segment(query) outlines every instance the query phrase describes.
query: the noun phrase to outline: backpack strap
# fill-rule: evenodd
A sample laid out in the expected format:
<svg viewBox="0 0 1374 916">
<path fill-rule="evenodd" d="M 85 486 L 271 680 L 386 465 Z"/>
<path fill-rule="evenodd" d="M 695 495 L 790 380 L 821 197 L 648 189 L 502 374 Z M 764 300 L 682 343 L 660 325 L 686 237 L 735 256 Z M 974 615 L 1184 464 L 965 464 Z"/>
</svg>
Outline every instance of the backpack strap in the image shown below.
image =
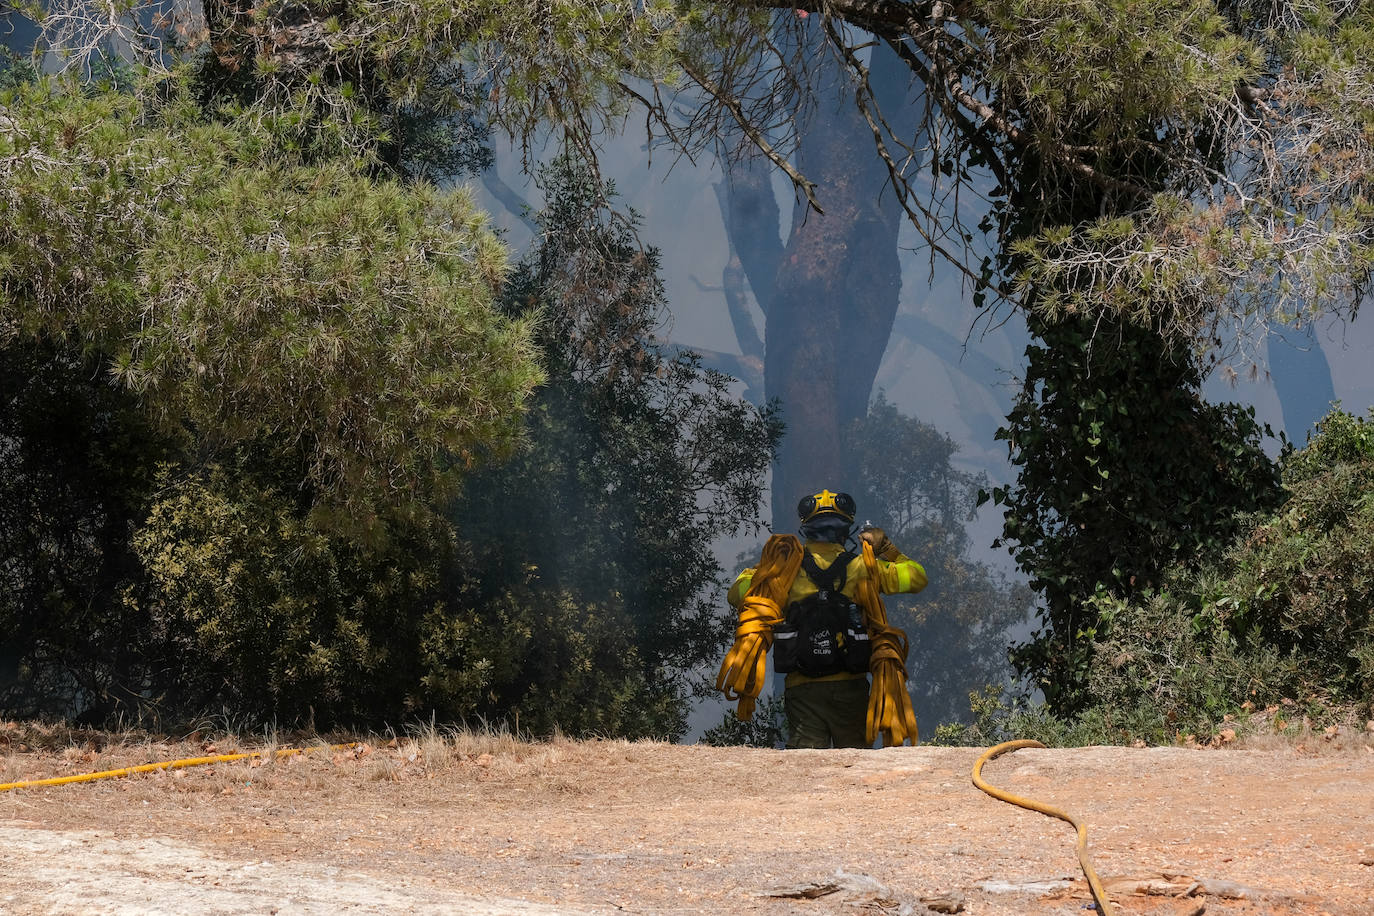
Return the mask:
<svg viewBox="0 0 1374 916">
<path fill-rule="evenodd" d="M 828 568 L 822 570 L 818 565 L 812 552 L 804 550 L 801 565 L 819 591 L 841 592 L 846 582 L 848 565 L 856 556 L 846 550 L 838 555 Z"/>
</svg>

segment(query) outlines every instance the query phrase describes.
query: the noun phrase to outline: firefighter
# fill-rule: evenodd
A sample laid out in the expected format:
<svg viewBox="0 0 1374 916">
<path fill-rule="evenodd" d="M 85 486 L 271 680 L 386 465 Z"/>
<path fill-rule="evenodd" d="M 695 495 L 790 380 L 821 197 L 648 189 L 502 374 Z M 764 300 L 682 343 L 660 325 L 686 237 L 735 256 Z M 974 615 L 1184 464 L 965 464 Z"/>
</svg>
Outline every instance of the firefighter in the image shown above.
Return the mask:
<svg viewBox="0 0 1374 916">
<path fill-rule="evenodd" d="M 875 594 L 861 585 L 872 578 L 879 593 L 916 593 L 928 584 L 923 566 L 902 554 L 880 527 L 864 526 L 858 537 L 872 548 L 872 565 L 862 557 L 862 542 L 852 551 L 846 549 L 857 512 L 853 497 L 826 489 L 801 499 L 798 509 L 802 539 L 800 562 L 786 592 L 780 617 L 770 625 L 775 671 L 785 674 L 784 708 L 788 724 L 788 748 L 868 747 L 874 743 L 874 714 L 870 702 L 869 666 L 871 639 L 876 630 L 892 632 Z M 740 612 L 753 583 L 758 566 L 743 571 L 727 593 L 730 605 Z M 905 694 L 904 669 L 900 691 Z M 913 719 L 909 737 L 915 740 Z"/>
</svg>

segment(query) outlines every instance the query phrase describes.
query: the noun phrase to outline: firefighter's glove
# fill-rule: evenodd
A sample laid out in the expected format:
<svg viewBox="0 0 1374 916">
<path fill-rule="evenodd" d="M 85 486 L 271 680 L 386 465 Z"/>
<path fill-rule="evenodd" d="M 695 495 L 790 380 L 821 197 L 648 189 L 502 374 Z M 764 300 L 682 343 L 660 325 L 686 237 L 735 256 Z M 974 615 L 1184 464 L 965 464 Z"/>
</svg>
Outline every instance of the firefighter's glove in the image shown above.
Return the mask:
<svg viewBox="0 0 1374 916">
<path fill-rule="evenodd" d="M 860 533 L 860 538 L 871 545 L 876 556 L 888 562 L 896 560 L 900 553 L 897 547 L 892 542 L 882 528 L 874 526 L 863 529 Z"/>
</svg>

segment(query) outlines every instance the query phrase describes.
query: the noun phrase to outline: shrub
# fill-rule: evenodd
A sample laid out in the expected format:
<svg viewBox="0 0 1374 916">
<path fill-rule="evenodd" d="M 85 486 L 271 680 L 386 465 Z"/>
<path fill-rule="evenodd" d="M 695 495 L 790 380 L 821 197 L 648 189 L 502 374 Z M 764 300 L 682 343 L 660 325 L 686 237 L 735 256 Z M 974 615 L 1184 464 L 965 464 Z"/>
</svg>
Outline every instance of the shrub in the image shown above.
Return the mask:
<svg viewBox="0 0 1374 916">
<path fill-rule="evenodd" d="M 702 734 L 701 743 L 712 746 L 723 747 L 739 746 L 771 749 L 781 747 L 785 739 L 786 727 L 783 700 L 780 696 L 771 696 L 760 701 L 750 721 L 740 721 L 732 711 L 724 715 L 720 723 Z"/>
<path fill-rule="evenodd" d="M 1374 441 L 1370 425 L 1337 409 L 1322 421 L 1308 447 L 1283 459 L 1286 502 L 1273 514 L 1249 517 L 1239 538 L 1221 559 L 1197 571 L 1172 570 L 1161 587 L 1131 602 L 1099 594 L 1092 603 L 1100 619 L 1088 681 L 1092 714 L 1105 720 L 1131 719 L 1131 729 L 1155 738 L 1179 732 L 1209 733 L 1228 716 L 1286 700 L 1302 703 L 1328 719 L 1374 712 L 1374 472 Z"/>
</svg>

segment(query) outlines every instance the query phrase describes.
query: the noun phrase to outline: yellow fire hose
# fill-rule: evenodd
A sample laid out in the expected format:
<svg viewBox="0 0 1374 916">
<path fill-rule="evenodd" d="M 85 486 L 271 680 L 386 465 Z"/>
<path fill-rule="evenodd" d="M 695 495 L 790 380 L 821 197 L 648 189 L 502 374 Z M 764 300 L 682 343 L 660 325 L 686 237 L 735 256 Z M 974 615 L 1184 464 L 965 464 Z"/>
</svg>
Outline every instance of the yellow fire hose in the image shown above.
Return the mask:
<svg viewBox="0 0 1374 916">
<path fill-rule="evenodd" d="M 909 740 L 914 747 L 919 741 L 918 725 L 906 685 L 907 677 L 905 666 L 909 650 L 909 643 L 905 632 L 889 624 L 878 586 L 880 576 L 872 546 L 865 540 L 861 546 L 868 577 L 860 582 L 857 589 L 857 603 L 863 608 L 872 646 L 870 666 L 872 681 L 866 726 L 867 741 L 871 744 L 881 734 L 884 747 L 900 746 Z"/>
<path fill-rule="evenodd" d="M 784 620 L 781 606 L 801 565 L 802 549 L 799 539 L 790 535 L 773 535 L 766 543 L 741 609 L 734 642 L 719 670 L 716 685 L 729 701 L 738 701 L 736 716 L 742 722 L 751 719 L 766 676 L 766 659 L 773 640 L 773 627 Z"/>
<path fill-rule="evenodd" d="M 972 771 L 972 782 L 981 790 L 999 800 L 1063 820 L 1074 826 L 1077 832 L 1077 852 L 1081 868 L 1086 878 L 1093 898 L 1102 916 L 1113 916 L 1114 911 L 1087 854 L 1086 843 L 1086 828 L 1072 815 L 1060 809 L 1003 791 L 985 782 L 981 777 L 981 770 L 985 763 L 1003 754 L 1024 748 L 1044 748 L 1045 744 L 1029 739 L 1005 742 L 990 748 L 977 759 Z"/>
<path fill-rule="evenodd" d="M 0 784 L 0 791 L 51 786 L 119 777 L 124 777 L 134 774 L 162 770 L 175 769 L 254 758 L 264 757 L 263 752 L 244 752 L 182 759 L 141 765 L 111 770 L 37 780 Z M 273 754 L 274 758 L 306 754 L 321 747 L 280 749 Z M 329 746 L 333 750 L 355 747 L 356 743 Z"/>
</svg>

